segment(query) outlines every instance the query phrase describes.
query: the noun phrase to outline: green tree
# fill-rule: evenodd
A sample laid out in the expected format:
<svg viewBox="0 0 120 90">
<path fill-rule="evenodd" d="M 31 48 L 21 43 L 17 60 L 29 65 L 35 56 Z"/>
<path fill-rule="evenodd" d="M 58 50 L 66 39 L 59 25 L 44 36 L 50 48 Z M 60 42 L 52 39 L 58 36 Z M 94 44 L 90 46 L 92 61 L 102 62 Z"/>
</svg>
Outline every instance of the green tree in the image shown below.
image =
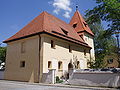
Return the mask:
<svg viewBox="0 0 120 90">
<path fill-rule="evenodd" d="M 109 52 L 115 53 L 116 55 L 116 49 L 120 50 L 117 48 L 116 47 L 115 42 L 112 41 L 115 41 L 112 35 L 113 34 L 117 31 L 118 32 L 120 32 L 120 0 L 95 0 L 97 4 L 97 6 L 96 6 L 91 10 L 87 10 L 86 13 L 87 19 L 87 23 L 88 23 L 95 34 L 95 38 L 94 42 L 95 44 L 95 48 L 96 60 L 94 64 L 93 62 L 94 67 L 96 64 L 96 67 L 102 67 L 103 65 L 102 66 L 103 59 L 106 55 L 110 54 Z M 105 21 L 108 22 L 108 28 L 107 30 L 103 30 L 103 28 L 101 28 L 101 21 Z M 119 63 L 120 66 L 120 61 L 118 61 Z M 114 45 L 111 45 L 112 44 Z"/>
<path fill-rule="evenodd" d="M 88 23 L 92 23 L 97 21 L 97 22 L 101 20 L 103 20 L 109 22 L 108 27 L 109 27 L 108 30 L 112 30 L 110 31 L 115 32 L 116 30 L 120 30 L 120 0 L 95 0 L 98 5 L 91 10 L 87 10 L 86 16 L 89 16 L 88 21 Z"/>
<path fill-rule="evenodd" d="M 104 30 L 104 29 L 101 25 L 101 23 L 97 22 L 98 23 L 94 23 L 89 25 L 90 27 L 94 33 L 95 34 L 94 39 L 95 53 L 95 58 L 96 58 L 94 62 L 90 62 L 91 68 L 104 68 L 106 66 L 104 62 L 104 58 L 106 55 L 110 55 L 111 53 L 115 53 L 115 39 L 112 35 L 110 31 L 106 30 Z"/>
<path fill-rule="evenodd" d="M 0 44 L 0 67 L 2 63 L 5 63 L 6 55 L 6 47 L 2 47 Z M 3 65 L 3 67 L 4 67 L 4 66 Z"/>
</svg>

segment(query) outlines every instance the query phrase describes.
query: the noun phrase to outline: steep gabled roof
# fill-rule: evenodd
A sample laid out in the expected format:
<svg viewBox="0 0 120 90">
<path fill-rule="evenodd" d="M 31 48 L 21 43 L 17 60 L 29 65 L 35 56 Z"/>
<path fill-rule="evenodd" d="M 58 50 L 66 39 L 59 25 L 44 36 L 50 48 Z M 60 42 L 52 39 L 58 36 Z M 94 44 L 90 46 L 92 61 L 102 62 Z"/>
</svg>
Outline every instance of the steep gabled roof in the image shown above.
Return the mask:
<svg viewBox="0 0 120 90">
<path fill-rule="evenodd" d="M 86 31 L 84 32 L 86 32 L 93 36 L 95 35 L 93 33 L 85 21 L 82 16 L 79 12 L 78 9 L 74 14 L 69 24 L 72 26 L 75 25 L 75 29 L 78 33 Z"/>
<path fill-rule="evenodd" d="M 16 40 L 20 38 L 25 37 L 30 35 L 35 34 L 39 32 L 42 32 L 43 30 L 43 26 L 44 16 L 44 12 L 42 13 L 34 19 L 24 27 L 14 35 L 9 38 L 3 42 L 6 42 L 4 43 Z"/>
<path fill-rule="evenodd" d="M 89 47 L 88 44 L 87 45 L 81 37 L 79 37 L 79 36 L 75 30 L 68 24 L 52 15 L 47 13 L 48 12 L 42 12 L 41 14 L 34 19 L 22 29 L 14 35 L 3 42 L 5 42 L 5 43 L 16 40 L 26 37 L 27 37 L 38 34 L 43 33 L 45 33 L 59 37 L 64 39 L 67 40 L 83 45 Z"/>
</svg>

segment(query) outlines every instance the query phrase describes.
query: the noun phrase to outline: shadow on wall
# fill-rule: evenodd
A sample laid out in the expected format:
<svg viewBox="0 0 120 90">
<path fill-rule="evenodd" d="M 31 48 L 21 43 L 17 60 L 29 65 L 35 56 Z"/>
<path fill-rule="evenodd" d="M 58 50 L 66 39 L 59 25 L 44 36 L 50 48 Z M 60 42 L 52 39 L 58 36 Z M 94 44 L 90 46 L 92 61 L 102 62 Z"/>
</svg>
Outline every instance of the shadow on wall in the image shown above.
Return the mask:
<svg viewBox="0 0 120 90">
<path fill-rule="evenodd" d="M 3 80 L 4 78 L 4 70 L 0 70 L 0 80 Z"/>
</svg>

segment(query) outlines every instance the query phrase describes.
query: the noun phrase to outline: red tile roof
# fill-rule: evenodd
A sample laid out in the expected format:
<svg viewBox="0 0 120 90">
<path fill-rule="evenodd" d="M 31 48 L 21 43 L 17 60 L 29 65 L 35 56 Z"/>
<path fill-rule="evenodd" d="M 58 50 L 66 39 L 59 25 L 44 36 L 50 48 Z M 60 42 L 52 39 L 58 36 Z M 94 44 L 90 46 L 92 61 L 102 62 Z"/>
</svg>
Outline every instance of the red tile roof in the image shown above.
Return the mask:
<svg viewBox="0 0 120 90">
<path fill-rule="evenodd" d="M 74 14 L 74 15 L 71 20 L 69 24 L 72 26 L 75 24 L 77 24 L 76 28 L 75 29 L 78 33 L 86 31 L 88 33 L 93 36 L 95 35 L 93 33 L 85 21 L 82 16 L 79 12 L 78 9 Z"/>
<path fill-rule="evenodd" d="M 62 38 L 66 40 L 67 40 L 83 45 L 89 47 L 88 44 L 87 45 L 84 41 L 70 25 L 59 19 L 52 15 L 47 13 L 48 12 L 42 12 L 41 14 L 34 19 L 27 25 L 14 35 L 6 40 L 4 42 L 6 43 L 11 41 L 18 40 L 18 39 L 32 35 L 38 34 L 43 32 L 46 33 Z"/>
</svg>

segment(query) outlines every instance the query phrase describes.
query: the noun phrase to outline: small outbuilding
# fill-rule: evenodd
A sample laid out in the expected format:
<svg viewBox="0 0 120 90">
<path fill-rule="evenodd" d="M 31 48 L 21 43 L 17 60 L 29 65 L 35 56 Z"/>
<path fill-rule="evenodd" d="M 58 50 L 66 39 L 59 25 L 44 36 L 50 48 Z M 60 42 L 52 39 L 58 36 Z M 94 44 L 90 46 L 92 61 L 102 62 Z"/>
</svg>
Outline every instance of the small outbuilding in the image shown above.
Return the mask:
<svg viewBox="0 0 120 90">
<path fill-rule="evenodd" d="M 50 68 L 51 69 L 55 69 L 55 76 L 59 76 L 60 77 L 64 75 L 64 72 L 68 72 L 70 68 L 79 68 L 84 69 L 88 68 L 87 63 L 89 61 L 90 61 L 92 57 L 94 60 L 94 48 L 93 39 L 94 35 L 81 15 L 78 10 L 74 13 L 74 15 L 70 21 L 70 23 L 68 24 L 54 16 L 44 11 L 24 27 L 21 30 L 11 37 L 4 41 L 4 43 L 7 43 L 7 49 L 5 75 L 5 79 L 10 80 L 26 81 L 33 82 L 41 82 L 44 77 L 44 73 L 48 73 Z"/>
</svg>

